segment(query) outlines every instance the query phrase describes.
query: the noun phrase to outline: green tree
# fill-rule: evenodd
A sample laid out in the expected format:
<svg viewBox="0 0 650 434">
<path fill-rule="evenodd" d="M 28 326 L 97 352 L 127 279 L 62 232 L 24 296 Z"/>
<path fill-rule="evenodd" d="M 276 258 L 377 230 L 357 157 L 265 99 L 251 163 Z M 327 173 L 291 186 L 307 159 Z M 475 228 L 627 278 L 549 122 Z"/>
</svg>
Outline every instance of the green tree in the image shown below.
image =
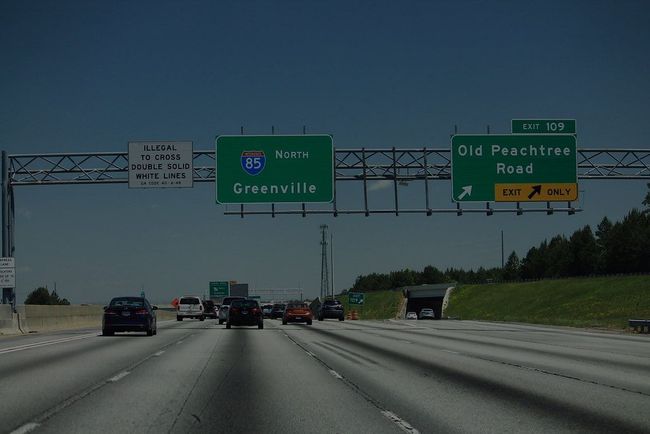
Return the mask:
<svg viewBox="0 0 650 434">
<path fill-rule="evenodd" d="M 445 275 L 440 270 L 433 266 L 429 265 L 425 266 L 416 283 L 419 284 L 429 284 L 442 283 L 447 281 Z"/>
<path fill-rule="evenodd" d="M 645 198 L 642 203 L 642 204 L 646 206 L 648 208 L 643 212 L 647 214 L 650 213 L 650 183 L 648 183 L 647 186 L 649 191 L 646 194 Z"/>
<path fill-rule="evenodd" d="M 516 280 L 520 279 L 521 275 L 521 264 L 519 258 L 514 250 L 509 256 L 504 267 L 502 275 L 503 280 Z"/>
<path fill-rule="evenodd" d="M 596 239 L 589 225 L 575 232 L 569 240 L 572 253 L 571 275 L 578 276 L 591 275 L 597 273 L 598 269 L 599 250 Z"/>
<path fill-rule="evenodd" d="M 31 292 L 27 297 L 24 304 L 39 305 L 48 305 L 52 304 L 51 301 L 51 297 L 48 289 L 43 287 L 39 287 Z"/>
<path fill-rule="evenodd" d="M 598 253 L 597 269 L 599 273 L 611 273 L 610 256 L 611 233 L 613 225 L 611 221 L 606 217 L 604 217 L 597 227 L 596 233 Z"/>
<path fill-rule="evenodd" d="M 50 293 L 47 288 L 39 287 L 31 292 L 27 297 L 24 304 L 39 305 L 69 305 L 70 303 L 67 299 L 63 298 L 63 299 L 60 298 L 55 290 Z"/>
</svg>

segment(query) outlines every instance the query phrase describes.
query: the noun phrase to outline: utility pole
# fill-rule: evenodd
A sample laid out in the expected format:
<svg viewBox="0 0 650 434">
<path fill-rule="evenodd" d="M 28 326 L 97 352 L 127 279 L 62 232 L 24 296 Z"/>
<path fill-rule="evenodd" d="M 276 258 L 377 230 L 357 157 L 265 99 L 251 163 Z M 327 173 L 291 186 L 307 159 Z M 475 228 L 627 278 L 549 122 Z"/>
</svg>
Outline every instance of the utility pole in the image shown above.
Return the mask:
<svg viewBox="0 0 650 434">
<path fill-rule="evenodd" d="M 330 252 L 331 278 L 331 294 L 333 299 L 334 297 L 335 288 L 334 279 L 334 264 L 333 243 L 333 234 L 334 233 L 330 232 Z"/>
<path fill-rule="evenodd" d="M 504 267 L 504 243 L 503 230 L 501 230 L 501 264 L 502 270 Z"/>
<path fill-rule="evenodd" d="M 327 248 L 327 233 L 328 225 L 320 225 L 321 233 L 321 283 L 320 296 L 322 300 L 328 295 L 329 291 L 329 273 L 328 269 Z"/>
</svg>

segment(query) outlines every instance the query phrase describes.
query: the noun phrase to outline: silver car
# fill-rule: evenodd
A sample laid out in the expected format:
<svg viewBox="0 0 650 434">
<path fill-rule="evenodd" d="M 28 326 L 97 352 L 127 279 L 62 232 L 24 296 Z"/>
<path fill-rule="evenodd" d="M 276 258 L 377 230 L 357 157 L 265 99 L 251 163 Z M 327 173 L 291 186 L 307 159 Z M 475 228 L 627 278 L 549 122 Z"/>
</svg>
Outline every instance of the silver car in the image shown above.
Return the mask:
<svg viewBox="0 0 650 434">
<path fill-rule="evenodd" d="M 432 308 L 424 308 L 422 309 L 421 310 L 418 319 L 435 319 L 435 314 Z"/>
</svg>

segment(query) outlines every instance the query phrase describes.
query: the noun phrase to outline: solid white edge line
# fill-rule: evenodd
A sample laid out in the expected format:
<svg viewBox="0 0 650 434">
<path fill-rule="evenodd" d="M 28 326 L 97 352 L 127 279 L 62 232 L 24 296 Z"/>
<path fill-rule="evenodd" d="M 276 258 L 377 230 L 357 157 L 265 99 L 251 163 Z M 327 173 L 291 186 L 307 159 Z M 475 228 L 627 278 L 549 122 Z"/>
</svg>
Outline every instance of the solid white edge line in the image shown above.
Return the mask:
<svg viewBox="0 0 650 434">
<path fill-rule="evenodd" d="M 343 379 L 343 378 L 340 374 L 335 371 L 331 369 L 329 371 L 335 378 L 339 379 Z"/>
<path fill-rule="evenodd" d="M 124 371 L 107 380 L 109 382 L 116 382 L 128 375 L 131 373 L 128 371 Z"/>
<path fill-rule="evenodd" d="M 442 349 L 440 351 L 452 354 L 462 354 L 460 353 L 455 351 Z"/>
<path fill-rule="evenodd" d="M 411 434 L 419 434 L 419 431 L 413 427 L 408 423 L 395 414 L 387 410 L 385 410 L 380 413 L 397 425 L 404 431 Z"/>
<path fill-rule="evenodd" d="M 10 434 L 25 434 L 30 432 L 37 428 L 37 427 L 41 425 L 37 423 L 28 423 L 24 425 L 11 432 Z"/>
<path fill-rule="evenodd" d="M 159 351 L 153 354 L 153 356 L 157 356 L 156 357 L 163 355 L 162 354 L 166 351 L 162 350 L 160 351 Z"/>
</svg>

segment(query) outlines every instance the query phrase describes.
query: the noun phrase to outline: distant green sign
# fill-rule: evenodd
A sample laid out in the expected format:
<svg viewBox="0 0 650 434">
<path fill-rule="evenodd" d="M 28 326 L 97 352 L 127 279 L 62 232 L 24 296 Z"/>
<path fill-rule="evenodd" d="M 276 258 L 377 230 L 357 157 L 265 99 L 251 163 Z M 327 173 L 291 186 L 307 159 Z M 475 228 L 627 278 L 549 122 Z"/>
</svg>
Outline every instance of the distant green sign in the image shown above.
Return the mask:
<svg viewBox="0 0 650 434">
<path fill-rule="evenodd" d="M 513 119 L 511 125 L 511 132 L 514 134 L 576 134 L 576 119 Z"/>
<path fill-rule="evenodd" d="M 332 137 L 328 135 L 260 136 L 245 136 L 219 136 L 216 140 L 216 201 L 221 204 L 268 203 L 332 203 L 334 188 L 334 154 Z"/>
<path fill-rule="evenodd" d="M 455 135 L 452 139 L 452 199 L 457 202 L 480 201 L 520 202 L 543 201 L 573 201 L 577 199 L 577 160 L 576 137 L 570 134 L 544 135 L 516 135 Z"/>
<path fill-rule="evenodd" d="M 209 283 L 209 290 L 210 298 L 221 298 L 229 296 L 230 285 L 228 281 L 216 281 Z"/>
<path fill-rule="evenodd" d="M 349 293 L 348 294 L 349 299 L 348 301 L 350 305 L 356 304 L 357 305 L 363 305 L 364 303 L 364 293 L 361 293 L 351 292 Z"/>
</svg>

